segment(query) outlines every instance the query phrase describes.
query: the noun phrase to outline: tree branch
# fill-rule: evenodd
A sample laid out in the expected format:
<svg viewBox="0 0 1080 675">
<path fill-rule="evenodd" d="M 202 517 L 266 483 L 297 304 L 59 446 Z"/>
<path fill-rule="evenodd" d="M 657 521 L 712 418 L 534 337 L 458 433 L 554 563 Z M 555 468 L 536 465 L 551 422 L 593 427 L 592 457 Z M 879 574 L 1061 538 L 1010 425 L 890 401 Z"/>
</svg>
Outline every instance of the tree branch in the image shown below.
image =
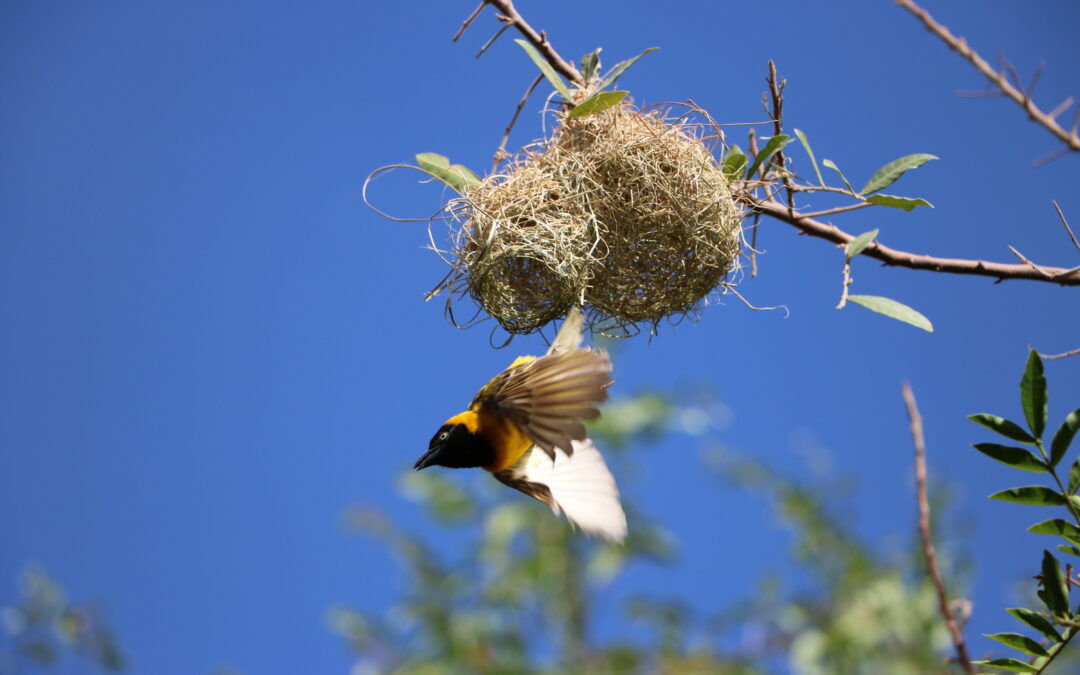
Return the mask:
<svg viewBox="0 0 1080 675">
<path fill-rule="evenodd" d="M 969 675 L 974 675 L 976 671 L 970 659 L 963 636 L 950 605 L 938 565 L 935 549 L 931 534 L 930 521 L 930 508 L 928 499 L 926 453 L 921 416 L 917 408 L 915 397 L 909 383 L 905 381 L 902 386 L 902 394 L 911 424 L 911 433 L 913 438 L 915 453 L 914 459 L 917 490 L 918 514 L 918 526 L 929 573 L 936 590 L 940 609 L 956 651 L 956 659 Z"/>
<path fill-rule="evenodd" d="M 508 157 L 506 146 L 513 128 L 521 112 L 527 101 L 535 89 L 545 77 L 541 74 L 536 77 L 528 88 L 517 106 L 513 115 L 505 131 L 504 135 L 500 144 L 494 155 L 492 170 L 494 172 L 500 162 Z"/>
<path fill-rule="evenodd" d="M 887 265 L 940 272 L 991 277 L 1000 281 L 1018 279 L 1048 282 L 1064 286 L 1080 286 L 1080 269 L 1072 269 L 1044 266 L 1033 267 L 1026 264 L 1014 264 L 965 259 L 941 258 L 907 252 L 891 248 L 875 241 L 860 254 L 879 260 Z M 756 211 L 791 225 L 809 235 L 827 240 L 840 245 L 846 245 L 855 237 L 833 225 L 797 213 L 790 214 L 787 206 L 773 199 L 752 202 L 751 207 Z"/>
<path fill-rule="evenodd" d="M 583 78 L 574 65 L 562 58 L 548 41 L 546 35 L 543 31 L 538 33 L 516 10 L 512 0 L 488 0 L 488 4 L 498 9 L 500 13 L 499 20 L 517 29 L 539 52 L 554 69 L 572 82 L 580 85 L 584 84 Z"/>
<path fill-rule="evenodd" d="M 1055 114 L 1047 114 L 1032 102 L 1030 95 L 1034 81 L 1027 91 L 1022 91 L 1009 82 L 1004 72 L 995 70 L 991 65 L 969 46 L 964 38 L 956 37 L 944 26 L 936 22 L 928 12 L 920 7 L 912 0 L 897 0 L 897 4 L 912 13 L 923 23 L 925 27 L 945 42 L 948 46 L 966 59 L 981 73 L 999 88 L 1001 92 L 1025 109 L 1031 119 L 1043 127 L 1064 143 L 1071 150 L 1080 152 L 1080 140 L 1075 127 L 1067 132 L 1054 118 L 1064 110 L 1054 110 Z"/>
</svg>

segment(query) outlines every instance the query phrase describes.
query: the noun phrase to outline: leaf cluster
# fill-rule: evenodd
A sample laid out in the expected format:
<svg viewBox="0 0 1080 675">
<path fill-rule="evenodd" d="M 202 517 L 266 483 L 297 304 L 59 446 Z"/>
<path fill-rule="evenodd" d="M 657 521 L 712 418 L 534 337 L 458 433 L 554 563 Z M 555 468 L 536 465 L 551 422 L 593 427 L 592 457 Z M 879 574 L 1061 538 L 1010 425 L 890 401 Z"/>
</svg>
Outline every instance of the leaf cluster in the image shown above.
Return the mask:
<svg viewBox="0 0 1080 675">
<path fill-rule="evenodd" d="M 1048 447 L 1043 442 L 1048 423 L 1048 387 L 1042 362 L 1037 352 L 1031 350 L 1020 384 L 1020 397 L 1026 427 L 999 416 L 983 413 L 968 416 L 971 420 L 1020 445 L 1004 445 L 996 443 L 978 443 L 973 446 L 980 453 L 1020 471 L 1042 474 L 1050 479 L 1051 485 L 1027 485 L 1002 490 L 991 495 L 990 499 L 1026 505 L 1056 507 L 1062 510 L 1062 516 L 1041 521 L 1029 527 L 1028 532 L 1058 537 L 1064 541 L 1057 546 L 1059 552 L 1080 557 L 1080 498 L 1076 495 L 1080 484 L 1080 456 L 1073 462 L 1065 482 L 1058 472 L 1080 427 L 1080 408 L 1071 412 L 1053 434 Z M 1043 605 L 1039 609 L 1013 608 L 1007 612 L 1041 636 L 1038 640 L 1022 634 L 1010 632 L 992 634 L 986 636 L 1024 654 L 1024 658 L 1005 657 L 975 662 L 981 665 L 1022 673 L 1042 673 L 1059 655 L 1080 630 L 1080 608 L 1070 596 L 1071 587 L 1080 584 L 1072 578 L 1072 565 L 1063 565 L 1049 550 L 1045 550 L 1037 578 L 1039 587 L 1035 593 Z"/>
<path fill-rule="evenodd" d="M 8 673 L 7 668 L 22 663 L 36 669 L 86 672 L 90 669 L 103 672 L 120 672 L 125 669 L 126 661 L 112 630 L 99 609 L 91 605 L 71 602 L 62 586 L 39 565 L 31 564 L 22 571 L 20 582 L 20 598 L 14 606 L 0 608 L 0 673 Z"/>
</svg>

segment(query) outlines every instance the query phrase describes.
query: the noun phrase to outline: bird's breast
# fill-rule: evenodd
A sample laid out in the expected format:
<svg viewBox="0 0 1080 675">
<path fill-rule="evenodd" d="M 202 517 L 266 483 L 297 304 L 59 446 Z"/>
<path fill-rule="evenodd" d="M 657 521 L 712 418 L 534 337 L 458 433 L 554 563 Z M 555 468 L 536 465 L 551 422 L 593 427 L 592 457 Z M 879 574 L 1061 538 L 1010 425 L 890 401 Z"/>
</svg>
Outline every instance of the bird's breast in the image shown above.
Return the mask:
<svg viewBox="0 0 1080 675">
<path fill-rule="evenodd" d="M 493 463 L 482 468 L 494 472 L 513 466 L 533 444 L 511 421 L 494 411 L 482 409 L 478 411 L 479 430 L 494 450 L 495 458 Z"/>
</svg>

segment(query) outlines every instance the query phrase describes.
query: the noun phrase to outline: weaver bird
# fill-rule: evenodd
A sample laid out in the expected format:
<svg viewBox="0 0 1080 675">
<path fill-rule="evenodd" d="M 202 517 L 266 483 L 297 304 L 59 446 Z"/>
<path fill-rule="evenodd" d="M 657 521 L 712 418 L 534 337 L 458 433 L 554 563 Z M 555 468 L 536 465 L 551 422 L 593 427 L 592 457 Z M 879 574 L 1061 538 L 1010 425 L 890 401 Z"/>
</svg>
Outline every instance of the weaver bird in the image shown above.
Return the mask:
<svg viewBox="0 0 1080 675">
<path fill-rule="evenodd" d="M 448 419 L 433 436 L 428 449 L 413 466 L 418 470 L 435 465 L 453 468 L 480 467 L 492 473 L 497 480 L 549 505 L 556 514 L 562 513 L 584 531 L 618 542 L 625 540 L 627 526 L 615 481 L 595 445 L 589 440 L 582 420 L 596 419 L 600 414 L 596 405 L 607 399 L 607 388 L 612 384 L 610 359 L 603 349 L 581 348 L 583 316 L 576 307 L 568 315 L 546 356 L 520 356 L 478 392 L 466 410 Z"/>
</svg>

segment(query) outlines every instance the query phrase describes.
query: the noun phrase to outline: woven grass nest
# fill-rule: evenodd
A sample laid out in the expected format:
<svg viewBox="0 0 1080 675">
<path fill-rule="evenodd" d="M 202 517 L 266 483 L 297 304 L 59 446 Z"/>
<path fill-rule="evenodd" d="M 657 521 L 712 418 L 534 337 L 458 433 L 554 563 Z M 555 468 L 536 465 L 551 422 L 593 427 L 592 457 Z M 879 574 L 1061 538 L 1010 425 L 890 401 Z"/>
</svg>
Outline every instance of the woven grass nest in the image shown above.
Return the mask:
<svg viewBox="0 0 1080 675">
<path fill-rule="evenodd" d="M 739 263 L 742 212 L 732 197 L 729 181 L 714 157 L 704 125 L 659 109 L 640 110 L 625 102 L 604 112 L 573 119 L 563 118 L 552 137 L 531 144 L 449 207 L 456 221 L 450 287 L 454 295 L 470 295 L 510 334 L 527 334 L 564 315 L 574 304 L 583 307 L 592 329 L 615 335 L 633 335 L 641 322 L 655 324 L 666 318 L 693 313 L 711 292 L 725 290 Z"/>
</svg>

